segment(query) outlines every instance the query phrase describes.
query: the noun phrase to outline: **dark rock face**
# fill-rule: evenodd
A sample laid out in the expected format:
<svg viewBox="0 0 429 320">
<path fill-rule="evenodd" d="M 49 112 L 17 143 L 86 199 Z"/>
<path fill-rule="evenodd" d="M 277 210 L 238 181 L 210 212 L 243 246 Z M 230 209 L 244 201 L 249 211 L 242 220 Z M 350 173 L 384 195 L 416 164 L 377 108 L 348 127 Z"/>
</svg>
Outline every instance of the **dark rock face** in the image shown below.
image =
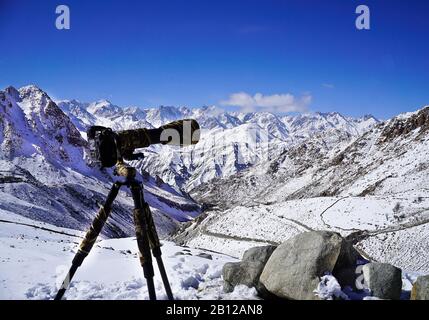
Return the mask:
<svg viewBox="0 0 429 320">
<path fill-rule="evenodd" d="M 411 294 L 411 300 L 429 300 L 429 275 L 425 275 L 427 276 L 422 276 L 418 277 L 416 281 L 413 285 L 412 291 Z"/>
<path fill-rule="evenodd" d="M 416 129 L 421 127 L 421 132 L 426 132 L 429 128 L 429 107 L 426 107 L 418 112 L 418 113 L 406 119 L 393 119 L 389 126 L 388 124 L 381 134 L 380 139 L 380 143 L 384 142 L 391 141 L 397 137 L 403 135 L 407 134 Z"/>
<path fill-rule="evenodd" d="M 395 267 L 389 264 L 385 263 L 368 263 L 363 268 L 363 273 L 365 281 L 373 296 L 383 299 L 390 299 L 395 300 L 400 299 L 401 292 L 402 288 L 402 273 L 401 269 Z"/>
<path fill-rule="evenodd" d="M 248 250 L 244 253 L 242 262 L 233 263 L 226 263 L 223 268 L 224 290 L 226 292 L 232 292 L 235 286 L 241 284 L 251 287 L 255 287 L 261 295 L 266 295 L 266 290 L 260 282 L 259 279 L 265 265 L 275 248 L 275 246 L 263 246 L 261 247 L 255 247 Z"/>
<path fill-rule="evenodd" d="M 65 131 L 65 135 L 69 143 L 77 147 L 81 147 L 86 146 L 86 142 L 81 136 L 79 132 L 76 127 L 72 124 L 70 120 L 56 104 L 51 100 L 46 104 L 44 111 L 47 120 L 52 127 L 56 129 L 56 132 L 63 130 Z M 63 143 L 63 138 L 60 134 L 59 136 L 61 140 L 57 139 L 60 143 Z"/>
</svg>

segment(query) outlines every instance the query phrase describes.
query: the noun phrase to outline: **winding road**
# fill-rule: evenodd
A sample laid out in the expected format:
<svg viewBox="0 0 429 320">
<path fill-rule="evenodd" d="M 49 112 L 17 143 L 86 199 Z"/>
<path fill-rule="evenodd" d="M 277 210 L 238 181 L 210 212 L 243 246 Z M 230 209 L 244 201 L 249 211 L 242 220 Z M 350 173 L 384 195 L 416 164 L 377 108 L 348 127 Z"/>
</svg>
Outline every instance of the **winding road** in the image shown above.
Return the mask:
<svg viewBox="0 0 429 320">
<path fill-rule="evenodd" d="M 324 214 L 343 200 L 350 198 L 350 195 L 337 199 L 326 208 L 320 212 L 319 216 L 323 224 L 330 229 L 336 229 L 341 231 L 350 232 L 350 234 L 345 238 L 356 244 L 370 237 L 373 237 L 382 234 L 397 232 L 416 227 L 429 223 L 429 218 L 418 221 L 410 222 L 387 227 L 382 229 L 370 231 L 370 230 L 350 228 L 349 229 L 331 225 L 325 221 Z M 262 239 L 225 234 L 209 231 L 206 225 L 203 225 L 199 231 L 200 234 L 229 240 L 238 241 L 252 242 L 276 245 L 281 244 L 278 242 Z M 292 223 L 299 226 L 308 231 L 314 231 L 314 229 L 307 225 L 299 221 L 288 218 L 282 218 Z M 359 249 L 363 255 L 370 258 L 368 254 Z M 420 212 L 426 211 L 425 209 Z M 220 217 L 216 217 L 218 220 Z"/>
<path fill-rule="evenodd" d="M 4 223 L 11 224 L 20 225 L 30 227 L 37 229 L 54 233 L 59 234 L 65 235 L 78 238 L 83 239 L 83 237 L 65 232 L 52 229 L 35 225 L 31 224 L 13 221 L 8 220 L 0 219 L 0 223 Z"/>
</svg>

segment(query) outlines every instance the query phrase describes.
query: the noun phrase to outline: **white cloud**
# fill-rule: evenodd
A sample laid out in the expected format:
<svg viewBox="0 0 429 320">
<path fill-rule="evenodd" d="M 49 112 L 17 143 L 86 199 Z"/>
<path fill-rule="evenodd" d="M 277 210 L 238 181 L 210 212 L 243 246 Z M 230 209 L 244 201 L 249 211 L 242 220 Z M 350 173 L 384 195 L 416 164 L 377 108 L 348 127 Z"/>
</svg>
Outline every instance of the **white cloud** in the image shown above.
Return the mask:
<svg viewBox="0 0 429 320">
<path fill-rule="evenodd" d="M 221 105 L 239 107 L 241 112 L 245 112 L 266 111 L 279 113 L 292 112 L 305 112 L 310 104 L 312 99 L 311 95 L 306 94 L 298 98 L 289 93 L 281 94 L 265 95 L 258 93 L 252 96 L 250 94 L 243 92 L 235 93 L 230 95 L 228 100 L 221 102 Z"/>
</svg>

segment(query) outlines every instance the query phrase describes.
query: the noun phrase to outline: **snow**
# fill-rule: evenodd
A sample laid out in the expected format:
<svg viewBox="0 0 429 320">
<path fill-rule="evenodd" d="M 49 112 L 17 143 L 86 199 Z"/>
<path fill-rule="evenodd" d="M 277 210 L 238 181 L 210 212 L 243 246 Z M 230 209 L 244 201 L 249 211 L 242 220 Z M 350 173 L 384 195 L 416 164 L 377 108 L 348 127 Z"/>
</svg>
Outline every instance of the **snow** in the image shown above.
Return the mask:
<svg viewBox="0 0 429 320">
<path fill-rule="evenodd" d="M 0 250 L 1 254 L 0 275 L 0 299 L 53 299 L 78 246 L 82 232 L 60 228 L 44 223 L 43 227 L 77 236 L 69 236 L 22 225 L 2 223 L 0 230 Z M 148 299 L 147 287 L 137 255 L 138 251 L 135 238 L 124 238 L 120 239 L 104 239 L 96 243 L 91 253 L 78 270 L 64 298 L 68 299 Z M 202 250 L 177 246 L 171 242 L 163 241 L 162 249 L 164 262 L 175 299 L 256 299 L 256 290 L 239 285 L 232 293 L 223 293 L 221 271 L 224 263 L 237 260 L 228 256 Z M 155 290 L 159 299 L 167 299 L 155 262 Z M 1 212 L 0 219 L 7 218 L 14 221 L 37 226 L 42 223 Z M 197 255 L 204 252 L 213 256 L 212 260 Z"/>
<path fill-rule="evenodd" d="M 325 300 L 335 300 L 340 299 L 345 300 L 349 300 L 348 296 L 341 290 L 341 287 L 335 277 L 331 275 L 326 275 L 322 277 L 321 276 L 320 282 L 318 285 L 317 290 L 316 288 L 315 293 L 320 299 Z"/>
</svg>

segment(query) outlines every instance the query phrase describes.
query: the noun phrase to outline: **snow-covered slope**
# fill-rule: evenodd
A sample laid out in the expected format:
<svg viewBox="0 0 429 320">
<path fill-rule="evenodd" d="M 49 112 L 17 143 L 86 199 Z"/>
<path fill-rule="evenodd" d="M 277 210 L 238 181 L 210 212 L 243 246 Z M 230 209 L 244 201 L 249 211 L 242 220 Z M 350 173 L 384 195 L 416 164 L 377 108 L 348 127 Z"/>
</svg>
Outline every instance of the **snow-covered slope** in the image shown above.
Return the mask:
<svg viewBox="0 0 429 320">
<path fill-rule="evenodd" d="M 324 113 L 317 112 L 313 114 L 303 114 L 295 116 L 286 116 L 282 119 L 285 124 L 287 129 L 298 136 L 309 137 L 315 134 L 332 130 L 339 130 L 354 136 L 358 136 L 362 134 L 378 123 L 379 121 L 372 116 L 368 115 L 356 119 L 344 116 L 336 112 Z"/>
<path fill-rule="evenodd" d="M 98 208 L 103 203 L 113 180 L 110 171 L 102 172 L 87 165 L 85 158 L 85 141 L 72 121 L 45 92 L 34 86 L 27 86 L 17 90 L 12 87 L 0 92 L 0 208 L 28 217 L 63 227 L 78 229 L 87 229 Z M 176 229 L 179 221 L 184 221 L 199 214 L 199 207 L 192 199 L 165 184 L 158 183 L 150 175 L 145 177 L 146 197 L 152 208 L 161 235 L 165 236 Z M 114 206 L 111 220 L 103 231 L 107 235 L 116 237 L 134 234 L 131 211 L 132 207 L 132 200 L 129 194 L 123 190 Z M 69 113 L 75 117 L 79 116 L 81 129 L 95 118 L 85 110 L 85 106 L 73 101 L 67 105 Z"/>
<path fill-rule="evenodd" d="M 0 273 L 0 299 L 53 299 L 70 265 L 83 233 L 75 230 L 56 227 L 48 224 L 35 221 L 0 210 L 0 250 L 1 254 Z M 138 257 L 138 252 L 135 238 L 123 238 L 121 239 L 103 239 L 96 243 L 91 253 L 78 270 L 64 299 L 78 299 L 149 299 L 146 284 Z M 224 263 L 238 260 L 229 256 L 197 249 L 181 247 L 169 242 L 163 242 L 163 260 L 175 298 L 180 300 L 203 299 L 256 299 L 256 291 L 240 285 L 233 293 L 223 294 L 221 274 Z M 155 262 L 155 287 L 158 299 L 167 299 Z M 3 220 L 14 221 L 14 223 L 4 223 Z"/>
</svg>

